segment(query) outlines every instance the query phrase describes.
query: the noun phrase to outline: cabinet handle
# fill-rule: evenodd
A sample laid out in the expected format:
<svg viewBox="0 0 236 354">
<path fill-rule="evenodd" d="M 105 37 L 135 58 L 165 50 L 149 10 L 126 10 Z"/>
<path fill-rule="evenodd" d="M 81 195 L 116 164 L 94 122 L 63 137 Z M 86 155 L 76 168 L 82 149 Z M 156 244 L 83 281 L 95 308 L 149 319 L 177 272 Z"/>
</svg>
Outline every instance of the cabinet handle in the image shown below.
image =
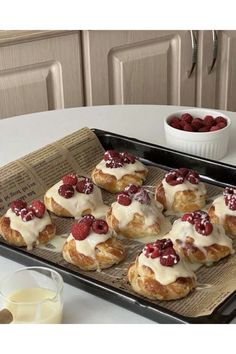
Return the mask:
<svg viewBox="0 0 236 354">
<path fill-rule="evenodd" d="M 212 62 L 210 66 L 208 68 L 208 74 L 212 74 L 211 73 L 213 70 L 217 59 L 218 45 L 218 39 L 217 32 L 216 30 L 212 30 L 213 47 L 213 53 Z"/>
<path fill-rule="evenodd" d="M 190 70 L 188 70 L 187 74 L 188 78 L 190 78 L 196 66 L 197 60 L 197 41 L 193 31 L 192 29 L 190 32 L 191 39 L 192 53 L 192 65 Z"/>
</svg>

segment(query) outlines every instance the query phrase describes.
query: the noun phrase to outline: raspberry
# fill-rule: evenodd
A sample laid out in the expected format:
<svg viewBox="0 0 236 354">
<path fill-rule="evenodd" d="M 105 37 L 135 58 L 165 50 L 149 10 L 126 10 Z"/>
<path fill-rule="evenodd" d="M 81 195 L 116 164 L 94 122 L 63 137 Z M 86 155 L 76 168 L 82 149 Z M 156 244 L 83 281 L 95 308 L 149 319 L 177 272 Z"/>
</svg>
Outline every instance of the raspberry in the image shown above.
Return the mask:
<svg viewBox="0 0 236 354">
<path fill-rule="evenodd" d="M 99 219 L 98 219 L 94 221 L 92 225 L 92 229 L 95 233 L 102 234 L 107 234 L 109 228 L 108 225 L 105 220 Z"/>
<path fill-rule="evenodd" d="M 199 175 L 196 171 L 190 170 L 187 176 L 186 177 L 187 180 L 192 184 L 198 184 L 199 182 Z"/>
<path fill-rule="evenodd" d="M 142 204 L 144 204 L 149 205 L 151 202 L 151 200 L 147 191 L 143 189 L 139 189 L 141 190 L 134 195 L 134 200 L 135 200 L 141 203 Z"/>
<path fill-rule="evenodd" d="M 199 221 L 203 221 L 205 220 L 209 221 L 209 215 L 205 212 L 200 210 L 190 213 L 186 213 L 182 216 L 181 220 L 184 221 L 186 221 L 192 224 L 194 224 Z"/>
<path fill-rule="evenodd" d="M 193 213 L 187 213 L 183 215 L 181 219 L 181 220 L 185 222 L 185 221 L 190 223 L 193 224 L 194 224 L 194 217 Z"/>
<path fill-rule="evenodd" d="M 178 255 L 172 247 L 166 249 L 161 253 L 160 260 L 161 265 L 170 267 L 178 263 L 180 259 Z"/>
<path fill-rule="evenodd" d="M 146 244 L 143 250 L 144 255 L 148 258 L 152 258 L 153 259 L 159 257 L 161 253 L 161 249 L 160 245 L 156 244 L 156 245 L 153 243 L 150 243 Z"/>
<path fill-rule="evenodd" d="M 186 123 L 183 128 L 184 132 L 185 131 L 193 132 L 193 129 L 191 125 L 192 124 Z"/>
<path fill-rule="evenodd" d="M 133 194 L 137 193 L 140 189 L 141 188 L 135 185 L 131 184 L 132 185 L 127 186 L 124 191 L 128 193 L 128 194 L 132 196 Z"/>
<path fill-rule="evenodd" d="M 215 122 L 216 124 L 220 123 L 224 123 L 226 127 L 227 123 L 227 121 L 224 117 L 220 116 L 219 116 L 215 118 Z"/>
<path fill-rule="evenodd" d="M 66 184 L 74 186 L 77 184 L 78 179 L 76 174 L 75 173 L 71 173 L 69 174 L 68 174 L 62 177 L 64 178 L 62 178 L 63 184 Z"/>
<path fill-rule="evenodd" d="M 89 225 L 90 226 L 91 226 L 95 219 L 96 218 L 92 215 L 90 214 L 86 214 L 88 215 L 83 216 L 81 220 L 79 221 L 82 222 L 83 222 Z"/>
<path fill-rule="evenodd" d="M 204 126 L 200 128 L 199 127 L 198 132 L 208 132 L 209 131 L 209 127 L 208 126 Z"/>
<path fill-rule="evenodd" d="M 129 165 L 129 163 L 134 164 L 136 160 L 135 156 L 134 156 L 131 154 L 127 152 L 123 152 L 125 153 L 121 153 L 122 159 L 124 163 L 128 163 Z"/>
<path fill-rule="evenodd" d="M 72 186 L 68 184 L 64 184 L 60 186 L 58 190 L 59 195 L 60 195 L 65 198 L 68 199 L 72 197 L 73 197 L 74 193 L 74 189 L 73 186 Z"/>
<path fill-rule="evenodd" d="M 201 220 L 196 220 L 195 225 L 195 230 L 200 234 L 204 236 L 207 236 L 211 234 L 213 230 L 213 226 L 209 220 L 204 220 L 205 219 Z"/>
<path fill-rule="evenodd" d="M 235 209 L 236 211 L 236 194 L 227 194 L 226 196 L 225 194 L 224 200 L 225 198 L 225 203 L 228 207 L 229 209 L 234 211 Z"/>
<path fill-rule="evenodd" d="M 170 126 L 174 128 L 179 130 L 183 130 L 182 126 L 178 123 L 176 122 L 172 123 L 170 123 Z"/>
<path fill-rule="evenodd" d="M 210 131 L 217 131 L 221 129 L 218 125 L 214 125 L 216 126 L 212 126 L 210 129 Z"/>
<path fill-rule="evenodd" d="M 193 132 L 197 132 L 198 130 L 198 128 L 197 130 L 195 126 L 191 124 L 192 130 Z"/>
<path fill-rule="evenodd" d="M 185 124 L 189 124 L 187 123 L 183 120 L 179 120 L 181 121 L 179 123 L 183 130 Z M 190 125 L 191 125 L 191 124 L 190 123 Z"/>
<path fill-rule="evenodd" d="M 215 122 L 214 117 L 210 115 L 206 115 L 203 119 L 203 122 L 205 126 L 211 127 L 213 126 Z"/>
<path fill-rule="evenodd" d="M 90 227 L 87 223 L 83 222 L 81 222 L 73 224 L 71 229 L 71 233 L 75 240 L 81 240 L 79 241 L 86 239 L 90 232 Z"/>
<path fill-rule="evenodd" d="M 217 126 L 221 129 L 223 129 L 225 127 L 227 126 L 225 125 L 228 125 L 223 122 L 219 122 L 218 124 L 217 122 Z"/>
<path fill-rule="evenodd" d="M 179 117 L 172 117 L 169 122 L 169 124 L 174 123 L 178 123 L 179 125 L 180 119 Z"/>
<path fill-rule="evenodd" d="M 182 184 L 184 181 L 184 179 L 180 172 L 177 170 L 171 170 L 170 172 L 165 175 L 165 179 L 168 184 L 172 186 L 179 185 L 177 184 Z"/>
<path fill-rule="evenodd" d="M 171 240 L 169 239 L 167 239 L 163 238 L 165 239 L 156 240 L 155 242 L 146 244 L 143 250 L 144 255 L 148 258 L 156 258 L 160 256 L 165 255 L 167 250 L 173 250 L 173 244 Z"/>
<path fill-rule="evenodd" d="M 178 171 L 181 175 L 181 176 L 186 177 L 186 176 L 189 172 L 189 169 L 185 168 L 179 168 Z"/>
<path fill-rule="evenodd" d="M 114 150 L 107 150 L 104 154 L 103 159 L 106 161 L 111 160 L 115 158 L 120 158 L 120 153 Z"/>
<path fill-rule="evenodd" d="M 125 206 L 129 206 L 131 204 L 132 200 L 127 192 L 122 192 L 118 194 L 117 195 L 116 199 L 119 204 Z"/>
<path fill-rule="evenodd" d="M 190 124 L 191 123 L 193 119 L 192 115 L 189 114 L 189 113 L 185 113 L 181 115 L 181 120 L 183 120 L 185 122 Z"/>
<path fill-rule="evenodd" d="M 85 178 L 79 181 L 78 182 L 76 186 L 76 191 L 80 193 L 89 194 L 91 194 L 92 193 L 94 188 L 93 183 L 87 178 Z"/>
<path fill-rule="evenodd" d="M 191 123 L 191 126 L 198 131 L 202 126 L 203 128 L 203 123 L 202 119 L 198 118 L 194 118 Z"/>
<path fill-rule="evenodd" d="M 232 195 L 228 203 L 228 205 L 229 209 L 235 211 L 236 209 L 236 196 L 234 195 Z"/>
<path fill-rule="evenodd" d="M 223 195 L 226 196 L 229 194 L 231 195 L 236 194 L 236 188 L 234 187 L 226 187 L 224 191 L 223 190 Z"/>
<path fill-rule="evenodd" d="M 20 215 L 20 211 L 25 208 L 27 207 L 27 203 L 25 201 L 21 200 L 17 200 L 13 201 L 10 205 L 11 210 L 18 216 Z"/>
<path fill-rule="evenodd" d="M 116 168 L 123 167 L 124 165 L 122 158 L 120 156 L 116 158 L 111 159 L 113 160 L 108 160 L 106 163 L 106 167 L 109 168 Z"/>
<path fill-rule="evenodd" d="M 34 200 L 36 201 L 33 201 L 31 205 L 31 209 L 33 210 L 35 216 L 39 218 L 42 218 L 44 214 L 46 209 L 44 204 L 43 202 L 39 200 Z"/>
<path fill-rule="evenodd" d="M 198 211 L 195 211 L 191 214 L 193 214 L 194 221 L 199 220 L 209 220 L 209 214 L 208 216 L 207 212 L 200 210 L 196 210 Z"/>
<path fill-rule="evenodd" d="M 162 238 L 164 239 L 157 240 L 153 243 L 155 244 L 159 244 L 161 248 L 161 249 L 165 249 L 171 247 L 173 247 L 173 241 L 172 243 L 171 239 L 170 239 Z"/>
<path fill-rule="evenodd" d="M 29 208 L 25 208 L 21 210 L 20 213 L 21 218 L 24 222 L 31 221 L 35 216 L 33 211 Z"/>
</svg>

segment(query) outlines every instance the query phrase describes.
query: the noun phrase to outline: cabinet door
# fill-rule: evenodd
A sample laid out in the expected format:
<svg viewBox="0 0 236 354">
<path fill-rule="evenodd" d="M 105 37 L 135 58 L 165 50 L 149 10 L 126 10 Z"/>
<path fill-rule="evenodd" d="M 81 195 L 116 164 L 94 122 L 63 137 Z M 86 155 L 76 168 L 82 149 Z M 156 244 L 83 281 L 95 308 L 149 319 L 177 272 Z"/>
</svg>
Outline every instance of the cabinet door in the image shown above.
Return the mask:
<svg viewBox="0 0 236 354">
<path fill-rule="evenodd" d="M 17 36 L 12 37 L 10 31 L 7 31 L 7 38 L 2 38 L 2 32 L 0 36 L 0 118 L 4 118 L 17 115 L 41 111 L 60 109 L 66 107 L 82 106 L 84 102 L 83 97 L 83 85 L 82 80 L 80 32 L 76 31 L 54 31 L 52 36 L 51 31 L 42 33 L 36 33 L 33 38 L 30 30 L 28 37 L 26 30 L 23 37 L 21 33 Z"/>
<path fill-rule="evenodd" d="M 214 47 L 213 42 L 213 31 L 200 31 L 198 39 L 199 47 L 197 70 L 197 105 L 203 107 L 213 108 L 234 111 L 236 111 L 236 102 L 235 98 L 236 84 L 236 31 L 217 31 L 217 55 L 215 65 L 212 71 L 208 72 L 212 64 Z"/>
<path fill-rule="evenodd" d="M 195 71 L 189 79 L 187 73 L 192 64 L 192 51 L 190 31 L 83 31 L 83 45 L 85 76 L 86 105 L 91 105 L 114 104 L 155 104 L 184 105 L 195 106 Z"/>
</svg>

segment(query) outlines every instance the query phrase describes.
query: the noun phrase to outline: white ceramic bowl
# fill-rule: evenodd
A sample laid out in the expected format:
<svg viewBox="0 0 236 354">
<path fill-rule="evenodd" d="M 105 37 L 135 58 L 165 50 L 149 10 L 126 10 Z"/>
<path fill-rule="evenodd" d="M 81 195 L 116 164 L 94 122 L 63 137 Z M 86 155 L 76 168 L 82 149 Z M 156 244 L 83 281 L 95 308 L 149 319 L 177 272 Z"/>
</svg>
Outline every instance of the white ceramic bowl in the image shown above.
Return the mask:
<svg viewBox="0 0 236 354">
<path fill-rule="evenodd" d="M 195 155 L 208 158 L 217 160 L 221 159 L 226 155 L 228 148 L 229 137 L 231 121 L 227 116 L 220 112 L 208 109 L 195 108 L 191 109 L 187 109 L 175 112 L 167 117 L 164 122 L 164 127 L 165 131 L 166 139 L 168 146 L 176 150 L 181 151 Z M 205 132 L 190 132 L 182 130 L 179 130 L 170 126 L 168 123 L 175 116 L 179 117 L 185 113 L 189 113 L 195 118 L 203 118 L 207 115 L 210 115 L 214 117 L 220 116 L 224 117 L 227 121 L 227 126 L 224 128 L 217 131 Z"/>
</svg>

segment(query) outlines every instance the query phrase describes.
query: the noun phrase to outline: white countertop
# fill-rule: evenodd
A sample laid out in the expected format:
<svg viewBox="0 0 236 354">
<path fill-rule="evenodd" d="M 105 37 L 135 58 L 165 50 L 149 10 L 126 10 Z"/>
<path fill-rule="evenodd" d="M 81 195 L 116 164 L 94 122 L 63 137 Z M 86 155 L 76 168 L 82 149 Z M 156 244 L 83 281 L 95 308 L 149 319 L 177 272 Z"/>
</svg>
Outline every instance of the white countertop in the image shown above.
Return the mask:
<svg viewBox="0 0 236 354">
<path fill-rule="evenodd" d="M 0 120 L 0 167 L 20 157 L 79 129 L 86 126 L 90 128 L 96 128 L 128 136 L 159 145 L 166 146 L 163 127 L 163 118 L 173 112 L 183 108 L 174 106 L 138 105 L 128 105 L 124 106 L 108 106 L 86 107 L 36 113 Z M 67 284 L 65 284 L 64 293 L 64 314 L 63 323 L 154 323 L 144 317 L 138 315 Z M 232 121 L 230 142 L 227 156 L 220 161 L 236 165 L 236 113 L 221 111 L 230 117 Z M 0 278 L 8 272 L 22 266 L 17 263 L 0 256 Z"/>
</svg>

